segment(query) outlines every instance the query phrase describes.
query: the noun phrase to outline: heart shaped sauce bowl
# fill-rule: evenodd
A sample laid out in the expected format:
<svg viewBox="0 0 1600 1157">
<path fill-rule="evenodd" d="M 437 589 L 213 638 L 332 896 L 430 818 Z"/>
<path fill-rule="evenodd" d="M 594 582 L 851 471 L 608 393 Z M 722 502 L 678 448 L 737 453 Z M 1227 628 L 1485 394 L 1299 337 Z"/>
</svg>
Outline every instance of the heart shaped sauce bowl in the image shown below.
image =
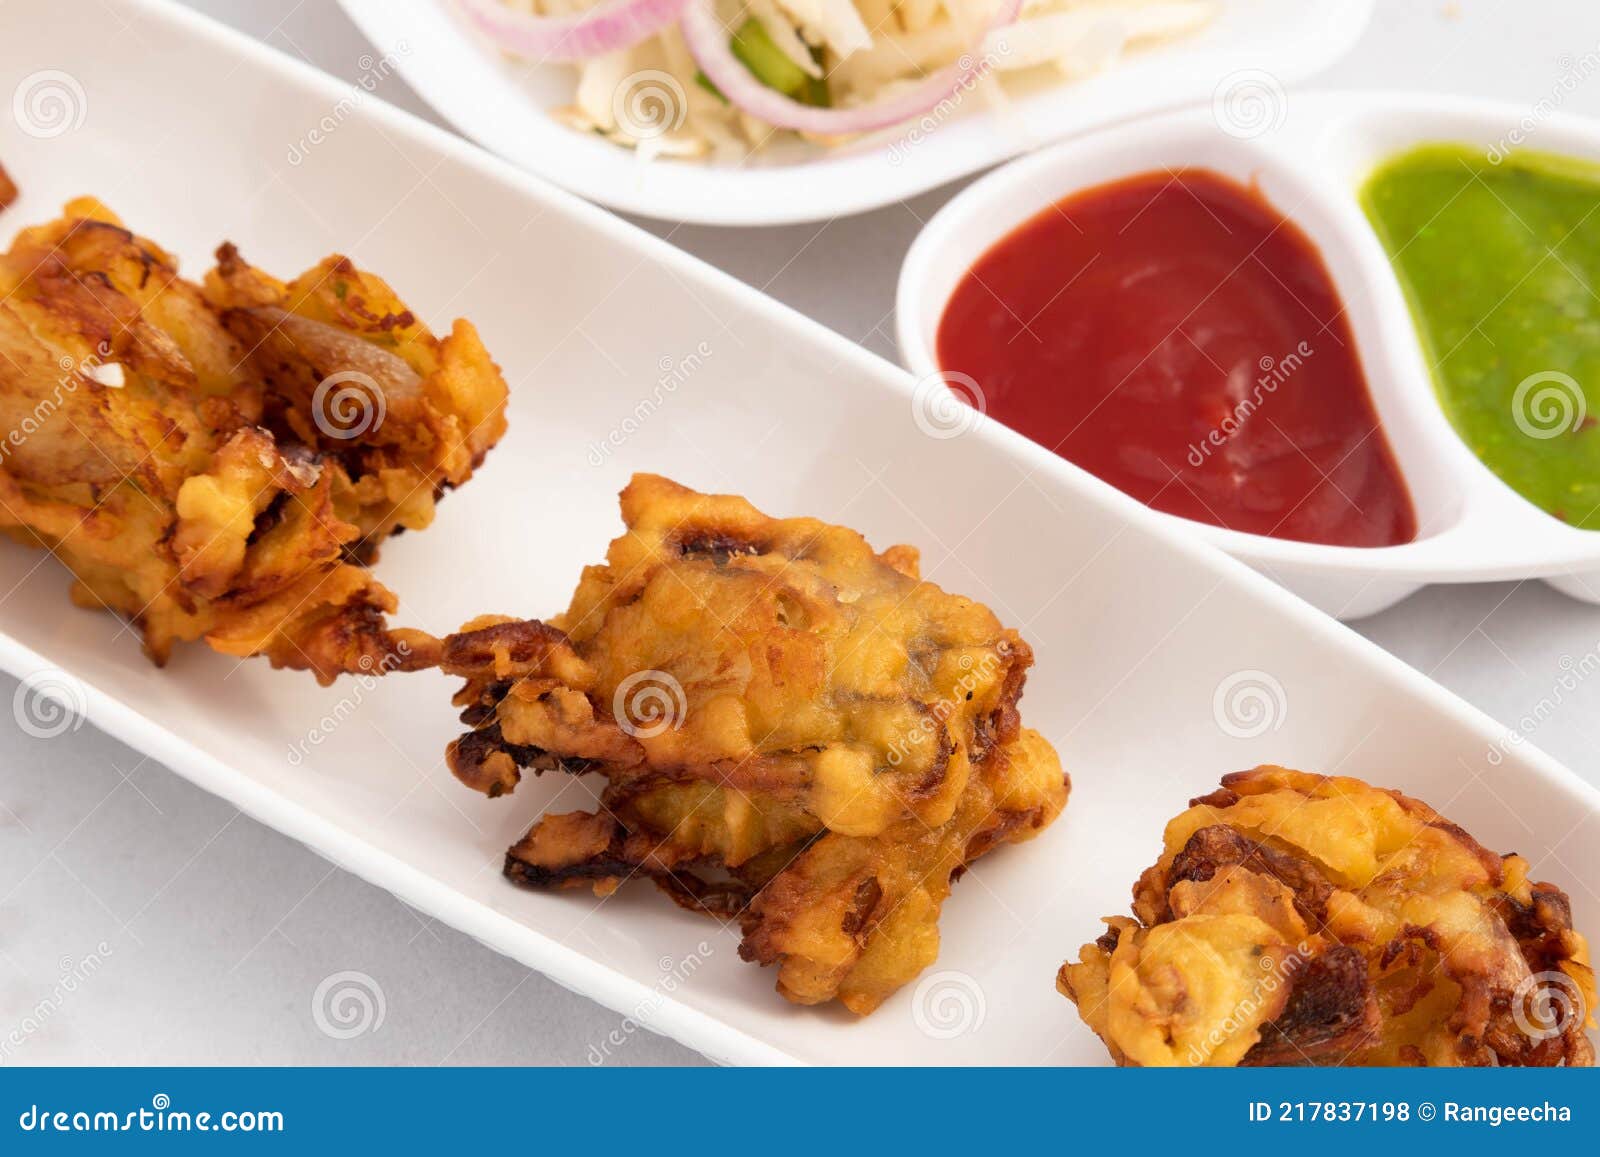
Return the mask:
<svg viewBox="0 0 1600 1157">
<path fill-rule="evenodd" d="M 1139 498 L 1334 616 L 1352 620 L 1382 611 L 1428 583 L 1542 579 L 1572 597 L 1600 603 L 1600 529 L 1586 456 L 1599 453 L 1600 379 L 1590 406 L 1579 339 L 1600 321 L 1600 298 L 1565 245 L 1588 240 L 1587 197 L 1600 206 L 1600 130 L 1587 122 L 1512 106 L 1418 94 L 1288 93 L 1248 109 L 1196 109 L 1105 130 L 1007 164 L 964 190 L 929 221 L 907 255 L 897 290 L 897 338 L 932 427 L 942 437 L 997 419 Z M 1260 300 L 1262 318 L 1237 320 L 1231 309 Z"/>
</svg>

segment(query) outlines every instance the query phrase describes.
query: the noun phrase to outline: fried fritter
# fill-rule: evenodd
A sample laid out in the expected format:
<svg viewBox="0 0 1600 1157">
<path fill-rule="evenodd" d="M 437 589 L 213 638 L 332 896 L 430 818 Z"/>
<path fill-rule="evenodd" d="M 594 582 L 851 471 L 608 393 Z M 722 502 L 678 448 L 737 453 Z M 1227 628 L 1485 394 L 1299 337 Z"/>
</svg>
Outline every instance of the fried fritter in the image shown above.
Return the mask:
<svg viewBox="0 0 1600 1157">
<path fill-rule="evenodd" d="M 176 642 L 201 639 L 228 655 L 266 655 L 274 665 L 311 670 L 324 683 L 340 673 L 429 666 L 437 657 L 437 640 L 421 632 L 388 629 L 384 617 L 396 600 L 367 570 L 383 537 L 428 525 L 441 492 L 465 481 L 503 432 L 506 386 L 470 324 L 458 320 L 450 336 L 435 338 L 378 278 L 336 255 L 286 285 L 251 267 L 227 244 L 203 287 L 180 278 L 169 254 L 125 229 L 105 207 L 87 197 L 70 203 L 62 219 L 23 231 L 0 260 L 0 429 L 0 531 L 53 552 L 75 575 L 74 602 L 114 610 L 139 626 L 150 658 L 162 664 Z"/>
<path fill-rule="evenodd" d="M 569 610 L 546 623 L 482 617 L 445 641 L 441 668 L 468 681 L 456 700 L 471 730 L 449 747 L 450 766 L 464 782 L 493 796 L 512 790 L 524 769 L 601 774 L 606 780 L 598 812 L 546 815 L 507 853 L 506 875 L 534 888 L 587 885 L 603 896 L 632 876 L 650 877 L 679 904 L 741 924 L 743 958 L 778 967 L 778 991 L 799 1004 L 838 1001 L 866 1015 L 936 958 L 939 908 L 964 867 L 993 847 L 1037 835 L 1064 807 L 1068 785 L 1053 749 L 1021 724 L 1016 707 L 1033 654 L 983 606 L 918 579 L 916 552 L 900 546 L 878 555 L 857 532 L 811 519 L 771 519 L 739 497 L 701 495 L 660 477 L 640 475 L 621 494 L 626 533 L 611 544 L 605 565 L 587 568 Z"/>
<path fill-rule="evenodd" d="M 1163 856 L 1137 881 L 1132 918 L 1108 917 L 1109 931 L 1059 970 L 1058 986 L 1122 1065 L 1592 1065 L 1595 985 L 1585 939 L 1572 928 L 1569 898 L 1552 884 L 1531 882 L 1524 858 L 1493 853 L 1420 801 L 1355 780 L 1265 766 L 1223 777 L 1221 789 L 1197 800 L 1166 826 Z"/>
</svg>

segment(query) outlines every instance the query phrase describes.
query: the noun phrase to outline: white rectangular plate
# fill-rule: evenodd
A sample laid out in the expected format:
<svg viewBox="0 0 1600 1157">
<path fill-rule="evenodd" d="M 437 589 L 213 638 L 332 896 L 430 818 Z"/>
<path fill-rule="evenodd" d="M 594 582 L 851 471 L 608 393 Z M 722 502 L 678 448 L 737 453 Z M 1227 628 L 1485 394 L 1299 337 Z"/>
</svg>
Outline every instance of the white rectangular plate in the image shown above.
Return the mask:
<svg viewBox="0 0 1600 1157">
<path fill-rule="evenodd" d="M 454 783 L 441 757 L 456 728 L 448 681 L 431 673 L 319 689 L 309 677 L 188 647 L 157 673 L 115 619 L 70 607 L 63 572 L 37 552 L 0 542 L 0 663 L 21 677 L 54 668 L 71 675 L 93 722 L 425 912 L 723 1062 L 1104 1063 L 1105 1051 L 1052 988 L 1057 964 L 1098 932 L 1098 917 L 1126 909 L 1133 878 L 1156 854 L 1163 822 L 1225 772 L 1267 760 L 1368 777 L 1427 799 L 1498 850 L 1519 850 L 1572 895 L 1579 927 L 1600 927 L 1600 794 L 1526 745 L 1493 762 L 1499 728 L 1428 681 L 1210 547 L 1189 541 L 1142 507 L 992 422 L 948 440 L 919 430 L 907 375 L 679 252 L 439 131 L 372 101 L 348 111 L 296 167 L 283 154 L 346 95 L 336 82 L 176 8 L 137 3 L 127 36 L 82 36 L 102 15 L 99 0 L 10 0 L 0 47 L 0 88 L 49 81 L 78 104 L 59 135 L 37 136 L 0 122 L 0 156 L 25 191 L 0 230 L 49 217 L 68 196 L 93 191 L 200 274 L 223 237 L 267 269 L 291 274 L 336 248 L 386 276 L 427 319 L 472 316 L 512 382 L 511 432 L 476 479 L 443 502 L 435 526 L 386 545 L 378 573 L 404 599 L 399 621 L 444 633 L 478 612 L 552 613 L 619 528 L 614 496 L 633 469 L 656 470 L 702 488 L 741 492 L 772 513 L 814 514 L 861 528 L 875 544 L 916 543 L 933 581 L 988 602 L 1037 648 L 1023 716 L 1058 745 L 1076 783 L 1065 817 L 1036 842 L 994 854 L 963 879 L 945 910 L 939 965 L 983 1011 L 954 1036 L 939 1030 L 934 989 L 910 986 L 867 1020 L 784 1004 L 769 973 L 737 961 L 734 935 L 636 885 L 601 903 L 588 894 L 517 891 L 498 874 L 503 850 L 550 799 L 582 805 L 585 782 L 548 777 L 492 802 Z M 1217 719 L 1217 689 L 1243 679 L 1267 689 L 1270 717 L 1256 738 L 1232 738 Z M 680 385 L 658 387 L 667 369 L 688 365 Z"/>
<path fill-rule="evenodd" d="M 940 113 L 935 131 L 889 131 L 833 151 L 792 139 L 739 165 L 713 165 L 698 161 L 642 163 L 632 151 L 557 123 L 549 111 L 572 105 L 576 73 L 568 66 L 511 60 L 477 34 L 447 0 L 339 0 L 374 45 L 375 68 L 398 71 L 437 111 L 468 136 L 514 162 L 600 204 L 657 218 L 721 225 L 749 225 L 826 219 L 864 211 L 916 195 L 1049 142 L 1162 108 L 1216 100 L 1246 111 L 1270 91 L 1324 69 L 1353 45 L 1370 17 L 1376 0 L 1219 0 L 1215 21 L 1198 34 L 1130 53 L 1113 68 L 1070 85 L 1030 81 L 1026 90 L 1013 85 L 1003 106 L 969 99 L 952 115 Z"/>
</svg>

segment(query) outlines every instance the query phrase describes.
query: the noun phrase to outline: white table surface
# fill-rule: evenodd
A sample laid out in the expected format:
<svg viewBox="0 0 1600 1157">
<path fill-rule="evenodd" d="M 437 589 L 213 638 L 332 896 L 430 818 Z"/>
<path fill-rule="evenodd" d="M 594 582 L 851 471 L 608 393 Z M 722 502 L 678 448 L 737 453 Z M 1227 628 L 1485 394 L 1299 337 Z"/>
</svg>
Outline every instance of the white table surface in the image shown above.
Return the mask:
<svg viewBox="0 0 1600 1157">
<path fill-rule="evenodd" d="M 621 1020 L 618 1016 L 437 924 L 87 726 L 45 742 L 5 722 L 0 741 L 0 1063 L 585 1064 Z M 1509 726 L 1552 700 L 1560 704 L 1527 737 L 1593 781 L 1600 783 L 1600 683 L 1557 692 L 1565 667 L 1600 645 L 1600 608 L 1577 603 L 1536 582 L 1429 589 L 1357 629 Z M 1317 80 L 1318 87 L 1421 89 L 1498 97 L 1530 106 L 1554 92 L 1559 78 L 1600 47 L 1600 9 L 1590 0 L 1381 0 L 1376 21 L 1351 57 Z M 901 257 L 923 222 L 955 191 L 957 185 L 866 216 L 751 232 L 645 222 L 645 227 L 882 354 L 894 359 L 892 296 Z M 366 42 L 331 0 L 191 0 L 194 7 L 341 77 L 355 81 Z M 320 983 L 345 971 L 366 973 L 382 989 L 382 1025 L 349 1040 L 320 1031 L 311 1008 Z M 66 969 L 94 953 L 94 974 L 61 992 L 57 976 L 22 970 L 6 948 L 43 939 Z M 608 1053 L 607 1064 L 696 1064 L 701 1057 L 642 1030 Z M 1566 110 L 1600 116 L 1600 73 L 1561 97 Z M 392 76 L 377 95 L 432 120 L 428 107 Z M 16 682 L 0 675 L 0 702 L 11 699 Z"/>
</svg>

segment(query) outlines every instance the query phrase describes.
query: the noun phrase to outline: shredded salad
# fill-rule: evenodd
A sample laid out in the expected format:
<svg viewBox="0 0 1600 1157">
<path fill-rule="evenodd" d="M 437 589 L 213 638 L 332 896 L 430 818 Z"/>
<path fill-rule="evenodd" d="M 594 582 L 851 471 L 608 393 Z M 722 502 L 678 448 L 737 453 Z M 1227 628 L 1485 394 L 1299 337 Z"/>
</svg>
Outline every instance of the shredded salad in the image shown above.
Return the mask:
<svg viewBox="0 0 1600 1157">
<path fill-rule="evenodd" d="M 1110 67 L 1129 49 L 1196 32 L 1212 19 L 1217 0 L 453 0 L 497 46 L 520 59 L 569 62 L 577 71 L 573 103 L 554 112 L 560 121 L 648 155 L 738 161 L 792 134 L 830 146 L 882 129 L 949 115 L 970 92 L 1000 101 L 999 75 L 1033 70 L 1071 81 Z"/>
</svg>

